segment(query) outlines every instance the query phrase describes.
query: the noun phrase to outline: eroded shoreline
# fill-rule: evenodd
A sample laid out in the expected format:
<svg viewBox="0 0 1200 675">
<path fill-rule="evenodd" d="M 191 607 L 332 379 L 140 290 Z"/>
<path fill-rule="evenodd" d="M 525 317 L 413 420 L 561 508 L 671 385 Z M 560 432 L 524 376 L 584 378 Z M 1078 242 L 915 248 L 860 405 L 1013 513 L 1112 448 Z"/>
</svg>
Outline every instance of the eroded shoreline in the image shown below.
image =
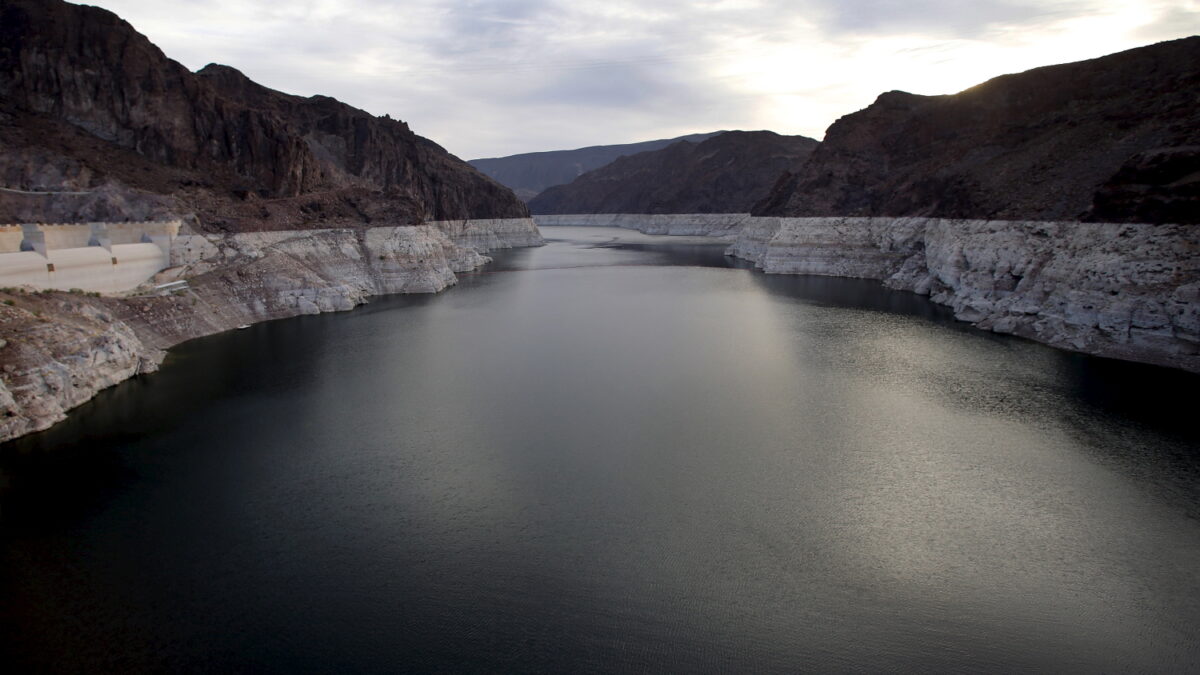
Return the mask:
<svg viewBox="0 0 1200 675">
<path fill-rule="evenodd" d="M 930 219 L 926 218 L 752 218 L 741 231 L 728 253 L 752 262 L 766 273 L 819 275 L 876 279 L 891 288 L 916 292 L 951 308 L 958 319 L 997 333 L 1012 334 L 1071 351 L 1200 372 L 1200 229 L 1187 225 Z"/>
<path fill-rule="evenodd" d="M 543 239 L 530 218 L 430 222 L 426 225 L 227 234 L 184 234 L 172 242 L 172 275 L 188 281 L 188 289 L 165 296 L 104 297 L 64 292 L 4 292 L 0 313 L 0 402 L 0 442 L 48 428 L 100 391 L 138 374 L 155 371 L 169 348 L 184 341 L 259 322 L 301 315 L 353 309 L 375 295 L 438 292 L 458 282 L 455 273 L 470 271 L 490 261 L 484 253 L 494 249 L 542 245 Z"/>
<path fill-rule="evenodd" d="M 1194 226 L 1114 223 L 834 217 L 822 218 L 753 217 L 736 214 L 601 214 L 535 217 L 542 224 L 622 227 L 652 234 L 705 235 L 733 241 L 727 253 L 751 262 L 768 274 L 798 274 L 874 279 L 893 289 L 915 292 L 952 309 L 956 318 L 997 333 L 1012 334 L 1071 351 L 1200 372 L 1200 230 Z"/>
</svg>

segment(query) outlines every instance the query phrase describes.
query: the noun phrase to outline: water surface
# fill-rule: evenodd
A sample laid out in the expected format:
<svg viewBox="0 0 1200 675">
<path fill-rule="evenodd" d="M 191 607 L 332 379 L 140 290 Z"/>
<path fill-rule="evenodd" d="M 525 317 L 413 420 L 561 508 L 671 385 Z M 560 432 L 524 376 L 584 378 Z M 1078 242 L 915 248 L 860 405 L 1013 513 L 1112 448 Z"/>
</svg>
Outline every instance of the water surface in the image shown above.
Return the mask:
<svg viewBox="0 0 1200 675">
<path fill-rule="evenodd" d="M 738 670 L 1182 671 L 1200 669 L 1200 439 L 1191 408 L 1200 378 L 1174 371 L 1086 357 L 968 328 L 922 298 L 858 280 L 765 276 L 722 256 L 722 246 L 599 228 L 545 228 L 549 246 L 497 254 L 497 261 L 442 295 L 381 298 L 353 312 L 283 320 L 186 343 L 173 350 L 162 370 L 106 391 L 51 431 L 0 447 L 0 662 L 46 671 L 221 670 L 290 672 Z"/>
</svg>

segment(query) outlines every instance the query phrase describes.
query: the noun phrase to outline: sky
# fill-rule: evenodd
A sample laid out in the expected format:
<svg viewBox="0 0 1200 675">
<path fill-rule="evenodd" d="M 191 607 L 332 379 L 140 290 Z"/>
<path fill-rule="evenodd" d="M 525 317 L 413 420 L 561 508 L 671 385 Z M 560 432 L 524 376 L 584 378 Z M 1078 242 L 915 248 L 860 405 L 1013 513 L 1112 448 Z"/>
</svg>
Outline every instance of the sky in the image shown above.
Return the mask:
<svg viewBox="0 0 1200 675">
<path fill-rule="evenodd" d="M 882 92 L 897 89 L 920 94 L 951 94 L 998 75 L 1099 56 L 1200 32 L 1200 0 L 163 0 L 89 0 L 122 16 L 172 58 L 194 71 L 212 62 L 233 66 L 261 84 L 293 94 L 331 96 L 377 115 L 390 114 L 464 159 L 646 140 L 721 129 L 764 129 L 819 138 L 836 118 L 867 106 Z"/>
</svg>

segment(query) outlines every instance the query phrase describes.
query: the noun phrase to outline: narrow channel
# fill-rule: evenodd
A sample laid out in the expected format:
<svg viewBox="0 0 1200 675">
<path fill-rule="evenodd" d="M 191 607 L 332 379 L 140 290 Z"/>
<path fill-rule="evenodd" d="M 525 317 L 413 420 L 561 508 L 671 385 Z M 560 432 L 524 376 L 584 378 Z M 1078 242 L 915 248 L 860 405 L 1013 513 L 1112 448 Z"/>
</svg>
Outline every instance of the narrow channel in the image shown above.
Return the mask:
<svg viewBox="0 0 1200 675">
<path fill-rule="evenodd" d="M 1180 371 L 1088 357 L 973 329 L 921 297 L 860 280 L 763 275 L 723 255 L 724 245 L 610 228 L 544 228 L 547 247 L 509 251 L 444 294 L 379 298 L 352 312 L 293 318 L 191 341 L 173 349 L 161 371 L 108 389 L 52 429 L 0 446 L 0 629 L 10 653 L 56 670 L 214 670 L 298 672 L 409 670 L 885 670 L 1176 670 L 1200 659 L 1200 432 L 1189 413 L 1200 378 Z"/>
</svg>

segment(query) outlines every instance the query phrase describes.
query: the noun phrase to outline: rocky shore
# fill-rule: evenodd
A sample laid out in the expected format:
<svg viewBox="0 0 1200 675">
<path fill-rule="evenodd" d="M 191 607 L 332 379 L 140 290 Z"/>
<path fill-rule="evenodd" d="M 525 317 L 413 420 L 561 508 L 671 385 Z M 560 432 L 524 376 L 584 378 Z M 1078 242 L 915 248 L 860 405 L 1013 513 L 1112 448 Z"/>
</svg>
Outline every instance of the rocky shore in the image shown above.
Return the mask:
<svg viewBox="0 0 1200 675">
<path fill-rule="evenodd" d="M 1193 226 L 1116 223 L 962 220 L 919 218 L 802 218 L 764 217 L 748 219 L 728 253 L 753 262 L 767 273 L 806 274 L 877 279 L 889 287 L 916 292 L 952 308 L 958 318 L 988 330 L 1021 336 L 1060 348 L 1200 372 L 1200 229 Z"/>
<path fill-rule="evenodd" d="M 541 245 L 542 239 L 531 219 L 514 218 L 431 222 L 420 226 L 408 226 L 182 235 L 172 244 L 172 267 L 160 274 L 157 281 L 187 280 L 187 289 L 167 295 L 104 297 L 77 293 L 0 291 L 0 442 L 49 427 L 99 391 L 138 374 L 156 370 L 168 348 L 186 340 L 257 322 L 300 315 L 351 309 L 377 294 L 438 292 L 456 283 L 456 272 L 469 271 L 491 260 L 484 253 L 491 249 Z"/>
<path fill-rule="evenodd" d="M 48 427 L 103 388 L 157 367 L 166 349 L 185 340 L 264 320 L 353 308 L 375 294 L 437 292 L 456 282 L 455 273 L 480 267 L 490 249 L 540 245 L 542 237 L 517 196 L 395 118 L 372 115 L 326 96 L 297 97 L 259 85 L 232 67 L 212 64 L 194 73 L 168 57 L 129 24 L 107 10 L 52 0 L 5 0 L 0 7 L 0 188 L 0 223 L 72 223 L 180 220 L 184 228 L 170 246 L 168 266 L 138 293 L 109 296 L 0 288 L 0 441 Z M 164 295 L 150 286 L 186 280 L 186 287 Z"/>
<path fill-rule="evenodd" d="M 740 213 L 716 214 L 703 213 L 699 214 L 610 214 L 534 215 L 533 220 L 540 226 L 563 226 L 616 227 L 635 230 L 649 235 L 708 236 L 731 240 L 735 238 L 749 218 L 749 214 Z"/>
</svg>

